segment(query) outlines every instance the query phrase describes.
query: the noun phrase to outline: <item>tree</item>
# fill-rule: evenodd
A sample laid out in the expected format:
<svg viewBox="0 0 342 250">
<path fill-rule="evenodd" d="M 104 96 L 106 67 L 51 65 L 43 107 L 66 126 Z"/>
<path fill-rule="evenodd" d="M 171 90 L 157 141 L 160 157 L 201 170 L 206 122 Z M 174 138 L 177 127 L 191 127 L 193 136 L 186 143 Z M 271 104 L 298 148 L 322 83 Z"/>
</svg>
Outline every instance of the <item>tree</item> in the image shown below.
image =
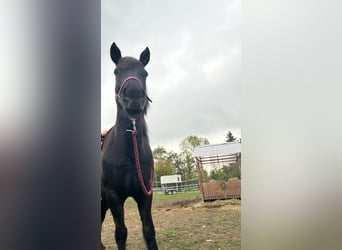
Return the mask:
<svg viewBox="0 0 342 250">
<path fill-rule="evenodd" d="M 238 163 L 234 163 L 234 164 L 225 165 L 221 168 L 217 167 L 213 169 L 210 173 L 210 178 L 214 180 L 225 181 L 227 181 L 232 178 L 236 178 L 241 179 L 241 175 L 239 165 Z"/>
<path fill-rule="evenodd" d="M 195 171 L 196 167 L 194 157 L 193 159 L 192 154 L 195 148 L 201 145 L 205 145 L 209 144 L 209 143 L 208 139 L 201 137 L 199 137 L 194 135 L 190 135 L 181 141 L 180 146 L 181 152 L 181 156 L 183 160 L 184 166 L 184 170 L 183 168 L 184 174 L 184 179 L 191 179 L 195 177 Z"/>
<path fill-rule="evenodd" d="M 164 147 L 160 146 L 159 146 L 155 148 L 152 153 L 153 153 L 153 158 L 156 160 L 164 159 L 166 158 L 167 152 Z"/>
<path fill-rule="evenodd" d="M 211 170 L 210 174 L 210 178 L 214 180 L 225 181 L 229 180 L 227 178 L 227 177 L 224 172 L 222 168 L 213 168 L 215 169 Z"/>
<path fill-rule="evenodd" d="M 204 169 L 202 169 L 202 176 L 203 180 L 201 181 L 206 182 L 208 179 L 208 172 Z"/>
<path fill-rule="evenodd" d="M 172 151 L 171 151 L 167 153 L 166 158 L 168 161 L 172 163 L 175 169 L 175 173 L 178 174 L 182 175 L 183 179 L 184 178 L 184 174 L 183 167 L 184 163 L 179 154 L 176 153 Z"/>
<path fill-rule="evenodd" d="M 231 132 L 232 131 L 228 131 L 228 133 L 227 133 L 225 141 L 228 142 L 232 142 L 236 141 L 237 138 L 235 137 L 234 136 Z"/>
<path fill-rule="evenodd" d="M 238 163 L 231 163 L 233 164 L 225 165 L 222 167 L 223 171 L 227 177 L 227 181 L 228 180 L 232 178 L 236 178 L 241 179 L 241 174 L 240 170 L 239 165 Z"/>
<path fill-rule="evenodd" d="M 160 184 L 160 177 L 166 175 L 171 175 L 175 174 L 174 167 L 172 163 L 164 159 L 160 159 L 162 160 L 158 160 L 155 164 L 155 175 L 157 176 L 157 180 Z"/>
<path fill-rule="evenodd" d="M 177 153 L 172 152 L 167 152 L 165 148 L 161 146 L 157 146 L 153 151 L 153 156 L 155 164 L 155 171 L 156 177 L 157 175 L 156 181 L 160 183 L 160 177 L 166 175 L 172 175 L 177 173 L 180 168 L 181 163 L 180 158 Z"/>
<path fill-rule="evenodd" d="M 207 145 L 209 144 L 209 140 L 207 138 L 201 137 L 195 135 L 191 135 L 182 140 L 181 144 L 180 142 L 180 147 L 182 152 L 193 152 L 195 148 L 201 145 Z"/>
</svg>

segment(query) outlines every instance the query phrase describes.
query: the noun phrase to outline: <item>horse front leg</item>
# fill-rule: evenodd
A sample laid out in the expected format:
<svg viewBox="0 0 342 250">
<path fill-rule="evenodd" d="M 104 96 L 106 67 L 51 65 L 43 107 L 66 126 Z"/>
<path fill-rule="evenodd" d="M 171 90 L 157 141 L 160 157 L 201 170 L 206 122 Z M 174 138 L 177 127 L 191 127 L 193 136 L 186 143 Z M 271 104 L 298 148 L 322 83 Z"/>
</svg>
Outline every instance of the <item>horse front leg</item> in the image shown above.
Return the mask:
<svg viewBox="0 0 342 250">
<path fill-rule="evenodd" d="M 108 210 L 108 206 L 107 201 L 104 197 L 103 195 L 101 198 L 101 227 L 102 225 L 102 224 L 105 218 L 107 210 Z M 102 239 L 101 241 L 101 249 L 105 249 L 105 247 L 102 242 Z"/>
<path fill-rule="evenodd" d="M 113 194 L 109 197 L 108 204 L 113 216 L 115 225 L 115 237 L 116 243 L 118 247 L 118 250 L 125 250 L 126 248 L 127 232 L 127 228 L 124 222 L 124 202 L 125 200 L 120 199 L 117 195 Z"/>
<path fill-rule="evenodd" d="M 152 200 L 152 196 L 145 196 L 144 198 L 137 200 L 136 198 L 136 201 L 138 205 L 139 212 L 142 223 L 143 235 L 148 249 L 151 250 L 157 250 L 158 248 L 156 241 L 155 234 L 155 230 L 154 226 L 151 212 Z"/>
</svg>

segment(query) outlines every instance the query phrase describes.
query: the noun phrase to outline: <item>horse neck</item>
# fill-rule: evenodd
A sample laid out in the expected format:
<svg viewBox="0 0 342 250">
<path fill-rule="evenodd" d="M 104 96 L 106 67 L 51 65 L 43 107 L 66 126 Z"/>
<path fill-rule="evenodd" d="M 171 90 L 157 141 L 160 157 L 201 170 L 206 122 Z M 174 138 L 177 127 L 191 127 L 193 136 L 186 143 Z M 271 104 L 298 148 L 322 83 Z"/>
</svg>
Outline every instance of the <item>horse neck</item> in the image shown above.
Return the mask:
<svg viewBox="0 0 342 250">
<path fill-rule="evenodd" d="M 117 131 L 121 131 L 118 133 L 125 136 L 132 134 L 126 130 L 132 130 L 133 128 L 132 120 L 122 113 L 124 112 L 120 110 L 117 114 L 116 123 L 115 122 Z M 148 139 L 147 134 L 147 129 L 145 119 L 143 115 L 140 115 L 136 120 L 136 126 L 138 142 L 141 142 L 143 138 L 144 138 Z"/>
<path fill-rule="evenodd" d="M 115 127 L 116 135 L 120 138 L 122 138 L 118 140 L 122 143 L 120 147 L 123 151 L 134 157 L 132 153 L 134 149 L 134 142 L 135 138 L 136 140 L 138 146 L 139 154 L 138 155 L 148 157 L 144 159 L 152 160 L 152 154 L 149 143 L 149 139 L 148 139 L 146 123 L 143 115 L 142 115 L 136 119 L 136 128 L 137 132 L 136 137 L 134 137 L 132 132 L 126 130 L 132 130 L 133 128 L 132 122 L 127 116 L 122 113 L 118 112 Z"/>
</svg>

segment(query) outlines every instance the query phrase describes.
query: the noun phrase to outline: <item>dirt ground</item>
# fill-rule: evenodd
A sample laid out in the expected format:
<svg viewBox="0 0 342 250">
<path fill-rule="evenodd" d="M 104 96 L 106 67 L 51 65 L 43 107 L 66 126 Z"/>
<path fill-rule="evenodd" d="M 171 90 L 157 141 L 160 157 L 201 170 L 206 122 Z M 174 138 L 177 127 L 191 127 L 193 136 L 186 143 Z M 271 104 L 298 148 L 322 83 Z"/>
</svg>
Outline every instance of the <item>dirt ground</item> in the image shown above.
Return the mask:
<svg viewBox="0 0 342 250">
<path fill-rule="evenodd" d="M 154 201 L 152 212 L 155 227 L 158 246 L 160 250 L 187 249 L 217 249 L 232 249 L 236 250 L 241 248 L 240 235 L 240 207 L 241 203 L 240 200 L 220 200 L 209 202 L 201 202 L 200 197 L 196 197 L 184 199 L 178 199 L 176 194 L 173 199 Z M 141 224 L 136 203 L 132 200 L 127 200 L 125 204 L 125 220 L 128 231 L 127 250 L 135 250 L 146 249 L 142 234 Z M 107 212 L 106 218 L 103 224 L 102 235 L 102 240 L 107 249 L 117 249 L 114 240 L 114 226 L 111 213 Z"/>
</svg>

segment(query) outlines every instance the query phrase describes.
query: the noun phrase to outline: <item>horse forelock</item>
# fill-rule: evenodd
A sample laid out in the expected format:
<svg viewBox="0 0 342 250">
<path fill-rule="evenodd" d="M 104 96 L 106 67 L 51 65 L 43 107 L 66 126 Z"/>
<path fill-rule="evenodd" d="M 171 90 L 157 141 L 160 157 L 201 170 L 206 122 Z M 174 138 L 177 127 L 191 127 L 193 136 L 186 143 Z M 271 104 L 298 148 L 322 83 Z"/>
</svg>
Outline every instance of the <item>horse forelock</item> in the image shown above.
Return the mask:
<svg viewBox="0 0 342 250">
<path fill-rule="evenodd" d="M 137 68 L 144 68 L 144 65 L 138 60 L 132 57 L 124 57 L 120 59 L 118 64 L 117 67 L 118 69 L 123 70 L 127 70 Z"/>
</svg>

